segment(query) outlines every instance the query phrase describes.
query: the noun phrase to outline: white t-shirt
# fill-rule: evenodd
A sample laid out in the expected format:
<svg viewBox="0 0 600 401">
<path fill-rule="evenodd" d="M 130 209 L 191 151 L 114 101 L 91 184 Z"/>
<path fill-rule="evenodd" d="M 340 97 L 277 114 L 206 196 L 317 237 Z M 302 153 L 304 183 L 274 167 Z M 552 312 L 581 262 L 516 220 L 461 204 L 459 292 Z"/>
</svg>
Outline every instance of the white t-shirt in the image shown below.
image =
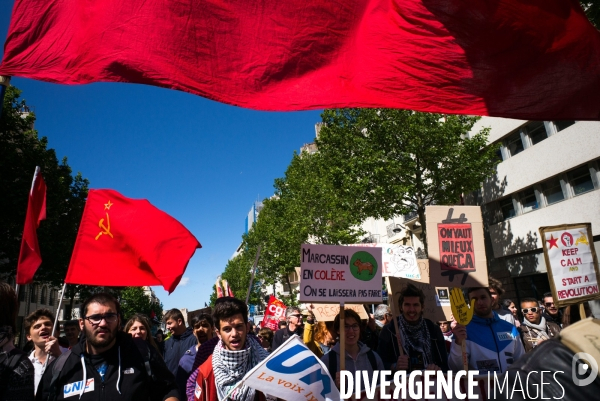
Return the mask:
<svg viewBox="0 0 600 401">
<path fill-rule="evenodd" d="M 35 373 L 34 380 L 35 389 L 34 394 L 36 393 L 39 384 L 47 366 L 49 365 L 51 361 L 55 359 L 52 355 L 48 355 L 44 364 L 41 363 L 35 356 L 35 348 L 28 357 L 33 364 Z"/>
</svg>

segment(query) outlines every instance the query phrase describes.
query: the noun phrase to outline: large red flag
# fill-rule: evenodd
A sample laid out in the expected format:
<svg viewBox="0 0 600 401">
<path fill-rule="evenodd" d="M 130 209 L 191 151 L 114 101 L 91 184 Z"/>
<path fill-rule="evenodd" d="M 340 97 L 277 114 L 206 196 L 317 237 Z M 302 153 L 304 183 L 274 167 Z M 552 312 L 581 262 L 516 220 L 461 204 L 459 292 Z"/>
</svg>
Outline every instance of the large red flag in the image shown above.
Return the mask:
<svg viewBox="0 0 600 401">
<path fill-rule="evenodd" d="M 28 205 L 18 262 L 16 283 L 20 285 L 32 283 L 34 275 L 42 261 L 36 230 L 39 226 L 41 221 L 46 219 L 46 185 L 39 167 L 36 167 L 31 189 L 29 194 Z"/>
<path fill-rule="evenodd" d="M 169 0 L 165 1 L 121 0 L 84 1 L 78 0 L 16 0 L 0 70 L 0 74 L 68 84 L 81 84 L 102 81 L 142 83 L 185 91 L 230 104 L 256 109 L 281 111 L 340 107 L 395 107 L 422 111 L 533 119 L 600 119 L 600 33 L 589 23 L 577 0 L 284 0 Z"/>
<path fill-rule="evenodd" d="M 196 238 L 180 223 L 172 217 L 153 206 L 146 200 L 128 199 L 116 191 L 107 189 L 89 191 L 89 192 L 65 282 L 71 284 L 80 284 L 104 286 L 130 286 L 161 285 L 170 293 L 175 289 L 196 249 L 202 247 Z"/>
</svg>

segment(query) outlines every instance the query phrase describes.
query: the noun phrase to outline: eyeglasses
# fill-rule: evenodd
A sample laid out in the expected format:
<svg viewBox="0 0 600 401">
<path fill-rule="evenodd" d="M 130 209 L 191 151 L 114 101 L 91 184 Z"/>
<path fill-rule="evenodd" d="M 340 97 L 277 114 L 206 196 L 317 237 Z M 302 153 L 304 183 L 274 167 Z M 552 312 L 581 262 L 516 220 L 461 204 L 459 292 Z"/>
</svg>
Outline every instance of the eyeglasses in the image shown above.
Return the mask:
<svg viewBox="0 0 600 401">
<path fill-rule="evenodd" d="M 302 319 L 302 315 L 300 314 L 293 314 L 289 316 L 291 317 L 295 317 L 300 319 L 301 317 Z"/>
<path fill-rule="evenodd" d="M 103 319 L 104 320 L 105 320 L 108 324 L 116 322 L 119 316 L 115 313 L 109 313 L 102 315 L 101 314 L 91 315 L 83 318 L 89 321 L 92 325 L 99 325 Z"/>
<path fill-rule="evenodd" d="M 540 308 L 536 307 L 531 307 L 533 308 L 525 308 L 521 309 L 522 313 L 525 314 L 529 313 L 530 310 L 533 313 L 537 313 Z"/>
<path fill-rule="evenodd" d="M 554 306 L 554 302 L 546 302 L 545 305 L 547 307 Z"/>
<path fill-rule="evenodd" d="M 352 330 L 354 331 L 358 331 L 360 328 L 361 327 L 357 324 L 352 324 L 354 325 L 345 325 L 344 327 L 346 331 Z"/>
</svg>

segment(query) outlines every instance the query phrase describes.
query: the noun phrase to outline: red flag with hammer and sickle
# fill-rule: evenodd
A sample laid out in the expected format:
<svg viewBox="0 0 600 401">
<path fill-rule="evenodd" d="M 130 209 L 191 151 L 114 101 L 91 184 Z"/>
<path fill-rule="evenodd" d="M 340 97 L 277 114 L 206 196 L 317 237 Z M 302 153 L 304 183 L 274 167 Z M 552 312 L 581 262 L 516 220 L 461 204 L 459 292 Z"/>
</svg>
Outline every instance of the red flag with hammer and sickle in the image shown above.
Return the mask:
<svg viewBox="0 0 600 401">
<path fill-rule="evenodd" d="M 146 200 L 130 199 L 113 190 L 107 189 L 97 190 L 91 189 L 89 193 L 79 229 L 76 242 L 65 282 L 71 284 L 80 284 L 104 286 L 132 286 L 161 285 L 170 293 L 175 289 L 196 249 L 202 247 L 197 239 L 177 220 L 155 207 Z"/>
</svg>

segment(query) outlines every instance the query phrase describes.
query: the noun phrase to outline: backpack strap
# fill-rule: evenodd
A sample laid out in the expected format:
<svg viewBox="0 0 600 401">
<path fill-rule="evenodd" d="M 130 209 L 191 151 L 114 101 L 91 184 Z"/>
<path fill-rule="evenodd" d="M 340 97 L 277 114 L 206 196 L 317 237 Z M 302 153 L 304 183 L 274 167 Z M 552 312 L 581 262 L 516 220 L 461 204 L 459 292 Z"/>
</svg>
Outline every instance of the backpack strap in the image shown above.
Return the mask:
<svg viewBox="0 0 600 401">
<path fill-rule="evenodd" d="M 337 353 L 332 349 L 328 352 L 329 358 L 329 364 L 328 368 L 331 375 L 334 379 L 337 372 Z"/>
<path fill-rule="evenodd" d="M 155 380 L 155 378 L 152 373 L 150 362 L 151 353 L 147 342 L 143 340 L 134 340 L 135 345 L 136 345 L 140 355 L 142 357 L 147 375 L 150 379 Z"/>
<path fill-rule="evenodd" d="M 378 370 L 377 369 L 377 362 L 374 353 L 370 348 L 368 352 L 367 351 L 367 356 L 373 370 L 374 371 Z"/>
<path fill-rule="evenodd" d="M 58 394 L 58 387 L 57 385 L 58 379 L 67 360 L 71 353 L 70 349 L 60 355 L 54 362 L 52 366 L 52 376 L 51 381 L 49 387 L 49 401 L 57 400 Z"/>
</svg>

